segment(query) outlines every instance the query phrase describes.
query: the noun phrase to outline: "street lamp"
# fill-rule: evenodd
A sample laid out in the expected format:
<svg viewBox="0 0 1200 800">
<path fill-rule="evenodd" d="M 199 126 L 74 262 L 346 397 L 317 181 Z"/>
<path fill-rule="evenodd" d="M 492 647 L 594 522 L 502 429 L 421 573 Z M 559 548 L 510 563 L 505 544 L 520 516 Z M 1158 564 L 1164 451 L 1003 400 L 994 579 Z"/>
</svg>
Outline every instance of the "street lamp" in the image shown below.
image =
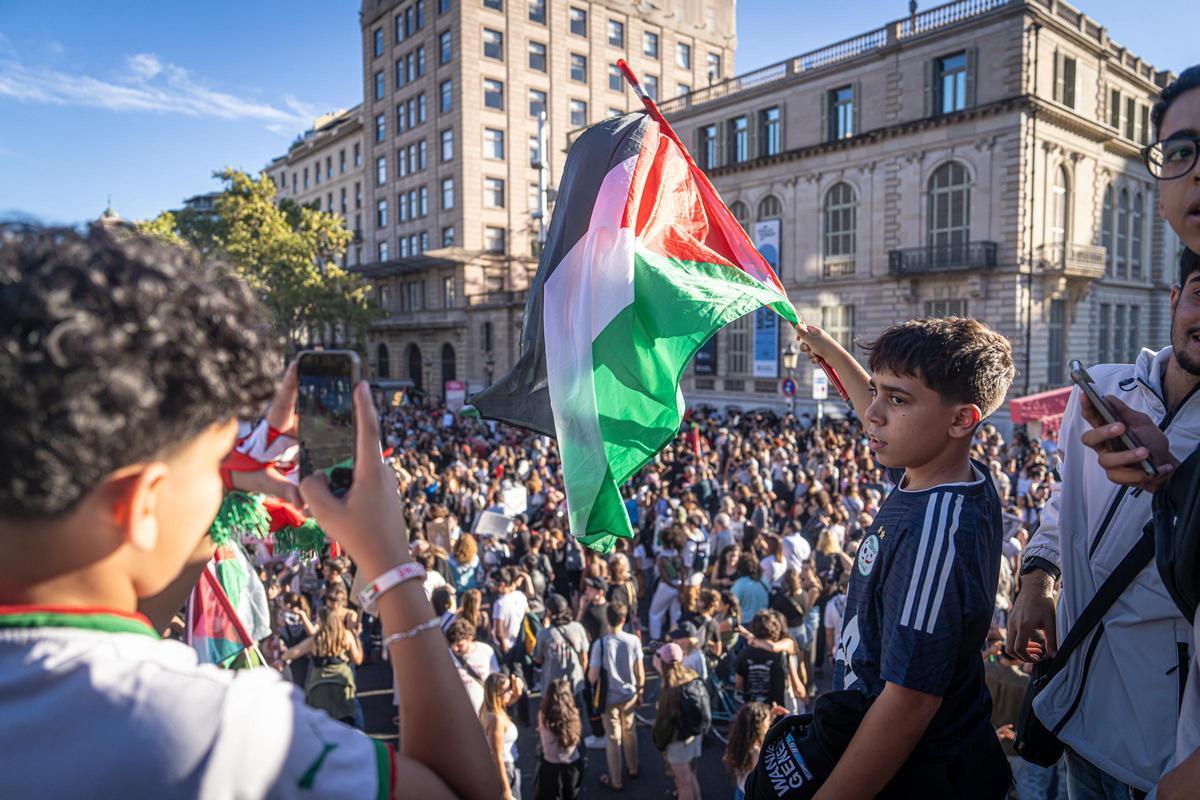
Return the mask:
<svg viewBox="0 0 1200 800">
<path fill-rule="evenodd" d="M 486 357 L 485 364 L 486 386 L 491 386 L 493 381 L 495 362 L 495 358 L 493 353 L 489 352 Z"/>
<path fill-rule="evenodd" d="M 423 360 L 423 364 L 425 373 L 425 389 L 426 393 L 425 400 L 426 405 L 432 405 L 431 401 L 433 395 L 432 376 L 432 371 L 433 361 L 431 357 L 425 356 Z"/>
<path fill-rule="evenodd" d="M 800 352 L 798 347 L 794 341 L 790 341 L 784 349 L 782 353 L 783 366 L 787 370 L 789 378 L 794 383 L 795 370 L 797 366 Z M 789 398 L 789 410 L 793 417 L 795 416 L 795 391 L 793 391 Z"/>
</svg>

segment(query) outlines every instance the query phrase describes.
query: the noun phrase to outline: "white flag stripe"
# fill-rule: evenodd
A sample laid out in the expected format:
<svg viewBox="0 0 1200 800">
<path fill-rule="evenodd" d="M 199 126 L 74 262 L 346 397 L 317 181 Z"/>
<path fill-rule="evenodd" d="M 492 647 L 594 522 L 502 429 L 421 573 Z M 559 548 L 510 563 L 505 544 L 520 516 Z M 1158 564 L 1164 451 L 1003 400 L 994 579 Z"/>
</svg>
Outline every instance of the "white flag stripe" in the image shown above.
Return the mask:
<svg viewBox="0 0 1200 800">
<path fill-rule="evenodd" d="M 920 567 L 923 562 L 929 536 L 934 524 L 934 518 L 936 510 L 936 495 L 931 495 L 928 500 L 925 518 L 917 555 L 915 562 L 903 611 L 901 617 L 901 624 L 911 626 L 911 616 L 914 600 L 919 591 L 921 580 L 921 571 Z"/>
<path fill-rule="evenodd" d="M 953 495 L 946 493 L 937 493 L 935 502 L 940 503 L 936 527 L 936 533 L 924 562 L 918 560 L 916 567 L 922 576 L 920 597 L 911 626 L 918 629 L 922 628 L 927 612 L 933 585 L 936 580 L 936 572 L 940 557 L 944 550 L 945 532 L 949 522 L 949 511 Z"/>
<path fill-rule="evenodd" d="M 963 495 L 957 495 L 954 505 L 953 519 L 948 534 L 948 546 L 938 582 L 938 589 L 931 607 L 928 621 L 925 627 L 926 633 L 932 633 L 939 613 L 955 556 L 955 539 L 959 525 L 960 516 L 963 503 Z"/>
</svg>

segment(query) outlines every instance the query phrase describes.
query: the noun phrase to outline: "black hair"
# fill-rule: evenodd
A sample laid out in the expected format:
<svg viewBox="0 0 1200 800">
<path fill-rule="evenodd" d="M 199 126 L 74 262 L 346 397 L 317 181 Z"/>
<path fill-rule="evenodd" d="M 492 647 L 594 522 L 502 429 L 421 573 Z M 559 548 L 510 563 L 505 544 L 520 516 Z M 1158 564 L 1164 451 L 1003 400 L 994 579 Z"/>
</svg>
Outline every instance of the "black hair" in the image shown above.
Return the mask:
<svg viewBox="0 0 1200 800">
<path fill-rule="evenodd" d="M 1011 346 L 1006 338 L 975 319 L 951 317 L 913 320 L 889 327 L 874 341 L 869 344 L 869 366 L 872 373 L 885 370 L 894 374 L 918 377 L 944 400 L 953 403 L 970 403 L 979 407 L 983 416 L 987 417 L 1001 405 L 1015 375 Z"/>
<path fill-rule="evenodd" d="M 1180 254 L 1179 267 L 1179 287 L 1183 287 L 1192 273 L 1200 272 L 1200 256 L 1185 246 Z"/>
<path fill-rule="evenodd" d="M 1150 116 L 1157 137 L 1161 136 L 1161 128 L 1164 117 L 1172 104 L 1181 94 L 1196 88 L 1200 88 L 1200 64 L 1185 69 L 1178 78 L 1163 89 L 1158 99 L 1151 109 Z"/>
<path fill-rule="evenodd" d="M 267 316 L 248 286 L 225 267 L 162 239 L 141 235 L 127 226 L 95 223 L 83 230 L 0 223 L 0 441 L 0 517 L 43 518 L 65 513 L 119 468 L 168 453 L 213 425 L 234 417 L 257 417 L 271 396 L 282 367 Z"/>
</svg>

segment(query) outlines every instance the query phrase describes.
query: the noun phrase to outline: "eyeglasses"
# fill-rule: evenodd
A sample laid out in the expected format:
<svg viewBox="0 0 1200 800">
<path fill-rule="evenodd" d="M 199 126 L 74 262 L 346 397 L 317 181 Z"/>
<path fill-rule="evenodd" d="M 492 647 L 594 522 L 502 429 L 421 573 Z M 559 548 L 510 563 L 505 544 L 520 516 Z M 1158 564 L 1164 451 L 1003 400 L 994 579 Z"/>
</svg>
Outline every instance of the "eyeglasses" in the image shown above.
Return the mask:
<svg viewBox="0 0 1200 800">
<path fill-rule="evenodd" d="M 1154 143 L 1142 149 L 1142 156 L 1151 175 L 1158 180 L 1171 180 L 1180 178 L 1190 173 L 1196 164 L 1200 153 L 1200 136 L 1191 135 L 1189 136 L 1175 136 Z"/>
</svg>

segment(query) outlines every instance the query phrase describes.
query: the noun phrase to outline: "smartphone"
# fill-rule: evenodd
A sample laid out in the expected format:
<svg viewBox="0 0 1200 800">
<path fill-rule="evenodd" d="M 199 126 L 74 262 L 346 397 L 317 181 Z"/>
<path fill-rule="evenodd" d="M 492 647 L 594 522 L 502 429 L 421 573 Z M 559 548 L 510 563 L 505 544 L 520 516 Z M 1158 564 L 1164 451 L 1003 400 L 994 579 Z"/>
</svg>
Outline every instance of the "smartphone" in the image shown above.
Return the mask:
<svg viewBox="0 0 1200 800">
<path fill-rule="evenodd" d="M 1105 424 L 1113 424 L 1121 421 L 1110 409 L 1096 390 L 1090 376 L 1079 360 L 1071 360 L 1070 365 L 1072 379 L 1080 388 L 1100 415 L 1105 420 Z M 1122 433 L 1116 442 L 1110 442 L 1110 446 L 1120 450 L 1132 450 L 1141 446 L 1132 435 L 1128 431 Z M 1157 470 L 1149 459 L 1143 459 L 1139 465 L 1147 475 L 1152 477 L 1157 475 Z"/>
<path fill-rule="evenodd" d="M 330 489 L 335 496 L 342 496 L 351 487 L 355 452 L 355 433 L 353 403 L 353 391 L 360 379 L 361 369 L 359 357 L 354 351 L 330 350 L 326 351 L 302 351 L 297 358 L 299 374 L 297 408 L 300 448 L 301 480 L 316 471 L 327 471 Z"/>
</svg>

